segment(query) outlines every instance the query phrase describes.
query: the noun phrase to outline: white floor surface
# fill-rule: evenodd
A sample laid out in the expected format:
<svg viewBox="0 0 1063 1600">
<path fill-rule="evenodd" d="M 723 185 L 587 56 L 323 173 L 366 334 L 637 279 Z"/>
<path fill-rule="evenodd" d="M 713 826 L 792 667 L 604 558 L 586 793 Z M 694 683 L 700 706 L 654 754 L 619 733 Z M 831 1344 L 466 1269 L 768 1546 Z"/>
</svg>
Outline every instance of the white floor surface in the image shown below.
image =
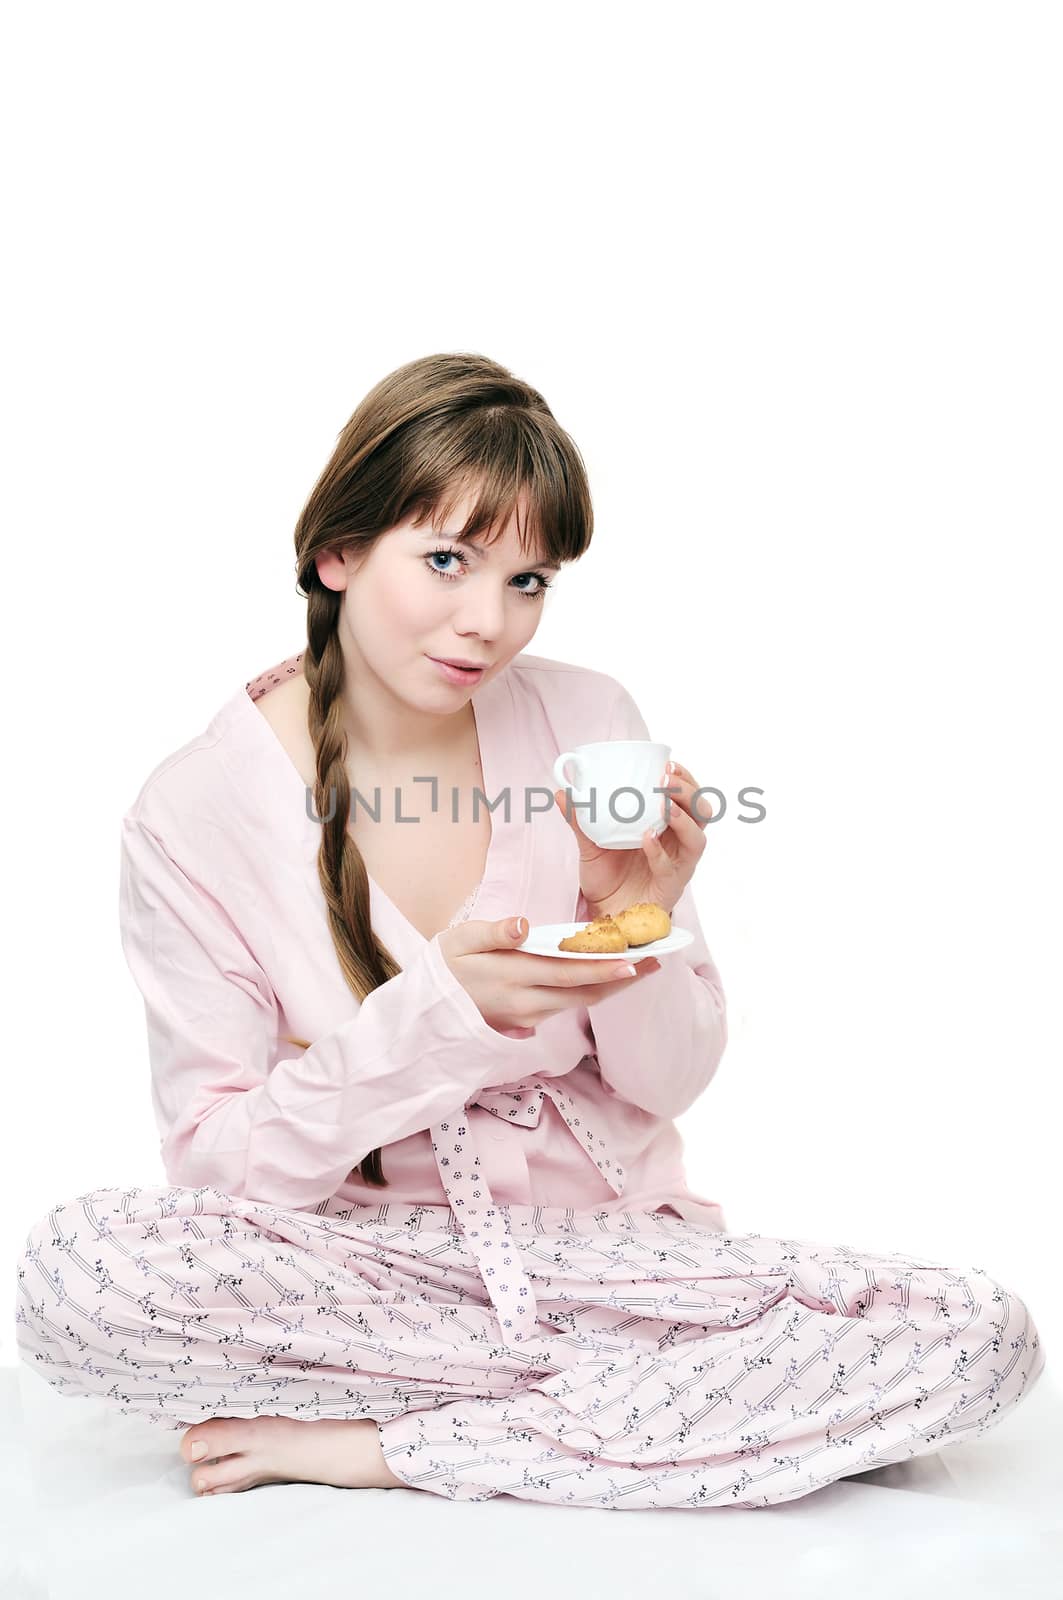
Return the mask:
<svg viewBox="0 0 1063 1600">
<path fill-rule="evenodd" d="M 551 1506 L 504 1497 L 469 1504 L 414 1490 L 343 1490 L 307 1484 L 278 1484 L 204 1500 L 192 1492 L 189 1469 L 176 1452 L 181 1435 L 115 1411 L 99 1398 L 62 1397 L 26 1365 L 0 1368 L 0 1413 L 3 1423 L 0 1595 L 13 1600 L 187 1600 L 191 1594 L 235 1600 L 291 1600 L 292 1596 L 423 1594 L 444 1600 L 490 1591 L 509 1599 L 643 1600 L 658 1593 L 685 1600 L 756 1600 L 761 1595 L 800 1600 L 829 1590 L 871 1600 L 940 1600 L 946 1592 L 972 1600 L 1063 1600 L 1063 1394 L 1050 1365 L 1024 1400 L 985 1437 L 837 1483 L 775 1507 L 621 1511 Z"/>
</svg>

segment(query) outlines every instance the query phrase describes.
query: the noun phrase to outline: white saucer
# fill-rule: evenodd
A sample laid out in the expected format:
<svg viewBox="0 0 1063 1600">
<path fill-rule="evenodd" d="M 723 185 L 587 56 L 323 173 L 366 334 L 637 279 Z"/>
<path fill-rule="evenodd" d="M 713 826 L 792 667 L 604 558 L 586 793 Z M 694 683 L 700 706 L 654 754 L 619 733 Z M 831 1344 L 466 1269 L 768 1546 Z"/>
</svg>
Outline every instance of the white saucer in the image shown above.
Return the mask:
<svg viewBox="0 0 1063 1600">
<path fill-rule="evenodd" d="M 584 952 L 560 950 L 557 946 L 561 940 L 581 931 L 587 925 L 586 921 L 533 926 L 529 931 L 524 941 L 512 948 L 561 959 L 624 962 L 637 962 L 647 956 L 660 956 L 680 950 L 693 942 L 693 934 L 688 930 L 673 926 L 666 937 L 638 946 L 628 946 L 625 951 L 606 952 Z"/>
</svg>

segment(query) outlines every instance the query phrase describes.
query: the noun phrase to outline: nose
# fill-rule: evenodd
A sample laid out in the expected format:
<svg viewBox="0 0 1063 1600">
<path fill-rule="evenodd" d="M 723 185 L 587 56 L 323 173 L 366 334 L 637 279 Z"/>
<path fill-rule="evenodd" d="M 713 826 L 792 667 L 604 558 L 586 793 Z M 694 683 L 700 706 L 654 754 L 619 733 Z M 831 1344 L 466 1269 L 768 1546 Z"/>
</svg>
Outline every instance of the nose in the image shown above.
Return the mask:
<svg viewBox="0 0 1063 1600">
<path fill-rule="evenodd" d="M 499 589 L 497 582 L 485 577 L 479 581 L 469 578 L 460 585 L 464 592 L 456 603 L 454 621 L 455 631 L 462 636 L 474 635 L 486 643 L 499 639 L 504 629 L 506 612 L 504 591 Z"/>
</svg>

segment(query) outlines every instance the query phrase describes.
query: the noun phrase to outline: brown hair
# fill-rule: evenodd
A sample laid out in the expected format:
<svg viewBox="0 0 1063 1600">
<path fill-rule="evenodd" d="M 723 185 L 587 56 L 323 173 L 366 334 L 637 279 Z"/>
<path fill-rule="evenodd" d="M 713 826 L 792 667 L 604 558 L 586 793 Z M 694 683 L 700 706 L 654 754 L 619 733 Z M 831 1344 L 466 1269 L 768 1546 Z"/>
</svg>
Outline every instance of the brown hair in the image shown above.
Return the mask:
<svg viewBox="0 0 1063 1600">
<path fill-rule="evenodd" d="M 474 353 L 428 355 L 399 367 L 369 391 L 347 423 L 295 526 L 298 590 L 307 599 L 307 644 L 301 666 L 309 687 L 308 729 L 316 747 L 315 810 L 323 821 L 318 866 L 333 941 L 344 977 L 359 1001 L 402 970 L 371 927 L 368 875 L 360 852 L 347 827 L 350 805 L 342 699 L 344 665 L 338 629 L 343 594 L 320 582 L 315 557 L 348 547 L 365 554 L 384 533 L 410 518 L 440 526 L 466 490 L 480 491 L 461 536 L 469 539 L 503 530 L 525 493 L 530 514 L 518 534 L 521 550 L 536 549 L 538 559 L 560 565 L 578 559 L 589 546 L 593 530 L 592 504 L 583 460 L 573 440 L 557 423 L 541 394 L 497 363 Z M 386 1187 L 378 1148 L 363 1158 L 358 1168 L 365 1183 Z"/>
</svg>

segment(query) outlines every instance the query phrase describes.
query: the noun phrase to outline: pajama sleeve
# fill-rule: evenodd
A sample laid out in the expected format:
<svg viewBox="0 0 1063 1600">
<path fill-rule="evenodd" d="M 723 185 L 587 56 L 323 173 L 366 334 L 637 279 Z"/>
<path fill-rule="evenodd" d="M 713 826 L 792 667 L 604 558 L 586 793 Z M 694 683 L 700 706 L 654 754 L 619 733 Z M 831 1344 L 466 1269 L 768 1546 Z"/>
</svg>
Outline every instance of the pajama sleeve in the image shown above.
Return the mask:
<svg viewBox="0 0 1063 1600">
<path fill-rule="evenodd" d="M 121 828 L 120 922 L 123 953 L 143 998 L 148 1032 L 153 1101 L 167 1181 L 183 1187 L 212 1186 L 235 1195 L 296 1209 L 311 1208 L 334 1193 L 352 1168 L 372 1150 L 430 1127 L 499 1076 L 499 1066 L 512 1062 L 511 1079 L 521 1078 L 529 1067 L 528 1047 L 541 1054 L 541 1040 L 510 1037 L 491 1028 L 446 963 L 436 935 L 409 966 L 368 995 L 350 1018 L 297 1053 L 277 1061 L 280 1007 L 269 981 L 221 903 L 174 860 L 157 836 L 137 819 L 126 815 Z"/>
<path fill-rule="evenodd" d="M 726 1005 L 720 975 L 708 949 L 693 898 L 692 885 L 688 884 L 671 913 L 674 924 L 695 934 L 692 944 L 661 959 L 660 970 L 589 1007 L 588 1014 L 596 1043 L 600 1078 L 607 1089 L 649 1112 L 671 1120 L 688 1110 L 710 1083 L 721 1060 L 727 1040 Z M 622 687 L 605 738 L 651 739 L 648 727 L 631 695 Z M 576 920 L 587 921 L 591 914 L 583 893 L 579 893 Z"/>
</svg>

